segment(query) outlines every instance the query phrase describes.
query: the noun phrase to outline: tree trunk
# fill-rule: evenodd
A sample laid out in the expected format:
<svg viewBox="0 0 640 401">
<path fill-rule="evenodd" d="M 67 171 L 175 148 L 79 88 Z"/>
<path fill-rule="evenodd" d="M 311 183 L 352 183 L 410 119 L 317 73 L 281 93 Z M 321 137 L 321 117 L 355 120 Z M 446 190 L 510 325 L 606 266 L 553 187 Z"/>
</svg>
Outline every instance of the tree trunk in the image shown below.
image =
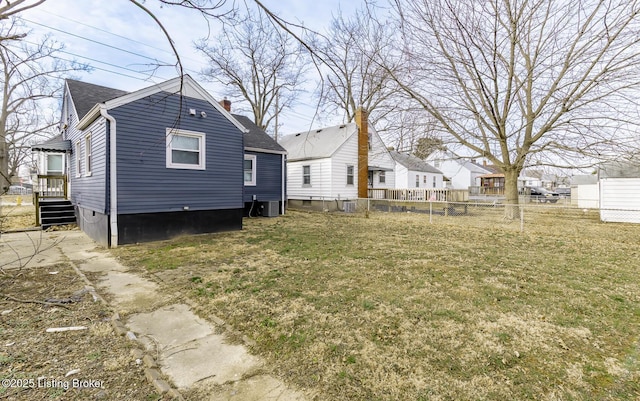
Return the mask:
<svg viewBox="0 0 640 401">
<path fill-rule="evenodd" d="M 519 218 L 519 208 L 518 177 L 521 170 L 515 169 L 504 170 L 505 180 L 505 219 L 513 220 Z"/>
<path fill-rule="evenodd" d="M 10 183 L 9 179 L 8 158 L 8 147 L 4 139 L 5 138 L 0 138 L 0 195 L 7 193 L 9 189 Z"/>
</svg>

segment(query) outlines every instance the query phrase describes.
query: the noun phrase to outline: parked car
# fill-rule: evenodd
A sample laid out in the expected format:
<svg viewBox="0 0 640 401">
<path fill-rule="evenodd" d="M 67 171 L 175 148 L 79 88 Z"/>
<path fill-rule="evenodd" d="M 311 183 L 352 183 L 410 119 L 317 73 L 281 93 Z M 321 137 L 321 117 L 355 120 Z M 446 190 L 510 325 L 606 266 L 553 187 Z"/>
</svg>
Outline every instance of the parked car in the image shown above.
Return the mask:
<svg viewBox="0 0 640 401">
<path fill-rule="evenodd" d="M 543 203 L 547 202 L 550 203 L 554 203 L 558 202 L 559 198 L 559 194 L 557 192 L 551 191 L 541 187 L 531 187 L 527 189 L 529 189 L 530 193 L 530 197 L 531 201 L 537 201 Z"/>
<path fill-rule="evenodd" d="M 570 198 L 571 196 L 571 188 L 567 187 L 559 187 L 554 190 L 559 194 L 560 199 L 561 198 Z"/>
</svg>

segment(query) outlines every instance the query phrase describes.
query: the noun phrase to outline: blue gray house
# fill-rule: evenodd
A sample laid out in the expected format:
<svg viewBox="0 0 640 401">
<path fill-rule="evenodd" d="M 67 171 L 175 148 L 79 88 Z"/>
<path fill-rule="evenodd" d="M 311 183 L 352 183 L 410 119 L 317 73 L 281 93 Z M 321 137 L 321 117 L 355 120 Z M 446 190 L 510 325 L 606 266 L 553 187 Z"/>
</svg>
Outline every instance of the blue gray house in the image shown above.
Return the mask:
<svg viewBox="0 0 640 401">
<path fill-rule="evenodd" d="M 285 213 L 286 203 L 286 173 L 287 151 L 245 115 L 232 114 L 247 130 L 244 134 L 244 194 L 245 216 L 255 217 L 259 216 L 274 217 Z M 227 99 L 220 103 L 230 112 L 230 103 Z"/>
<path fill-rule="evenodd" d="M 69 144 L 68 171 L 69 198 L 75 209 L 79 227 L 100 244 L 110 246 L 165 239 L 184 234 L 207 233 L 241 229 L 244 211 L 243 158 L 245 149 L 243 135 L 249 131 L 188 75 L 130 93 L 74 80 L 66 80 L 62 111 L 63 140 Z"/>
</svg>

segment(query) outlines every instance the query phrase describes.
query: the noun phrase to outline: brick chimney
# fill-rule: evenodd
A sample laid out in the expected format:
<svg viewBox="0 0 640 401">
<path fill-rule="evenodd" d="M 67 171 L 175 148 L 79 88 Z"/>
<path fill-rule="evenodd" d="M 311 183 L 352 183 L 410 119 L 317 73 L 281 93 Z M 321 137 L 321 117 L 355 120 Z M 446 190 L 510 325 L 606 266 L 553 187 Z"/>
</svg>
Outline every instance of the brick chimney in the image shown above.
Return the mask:
<svg viewBox="0 0 640 401">
<path fill-rule="evenodd" d="M 231 111 L 231 101 L 225 98 L 221 101 L 219 103 L 226 111 L 230 113 Z"/>
<path fill-rule="evenodd" d="M 355 115 L 355 122 L 358 128 L 358 198 L 368 198 L 368 152 L 369 148 L 368 117 L 368 113 L 362 108 L 357 108 Z"/>
</svg>

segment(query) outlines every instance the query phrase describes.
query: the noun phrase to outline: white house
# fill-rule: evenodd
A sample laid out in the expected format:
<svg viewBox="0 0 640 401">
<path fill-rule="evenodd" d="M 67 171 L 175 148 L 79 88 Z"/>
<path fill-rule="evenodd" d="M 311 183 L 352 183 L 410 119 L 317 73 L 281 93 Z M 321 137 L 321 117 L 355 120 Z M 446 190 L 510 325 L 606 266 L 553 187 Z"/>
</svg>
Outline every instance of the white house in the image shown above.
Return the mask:
<svg viewBox="0 0 640 401">
<path fill-rule="evenodd" d="M 395 188 L 394 167 L 395 163 L 382 140 L 373 128 L 369 128 L 364 112 L 358 123 L 351 123 L 302 132 L 282 137 L 278 143 L 288 151 L 287 168 L 287 186 L 288 202 L 290 206 L 315 206 L 313 204 L 323 203 L 323 208 L 341 208 L 335 200 L 341 201 L 367 197 L 367 189 L 372 187 L 379 188 Z M 332 202 L 328 206 L 327 201 Z"/>
<path fill-rule="evenodd" d="M 395 162 L 395 182 L 396 188 L 404 189 L 413 188 L 428 188 L 443 189 L 443 173 L 439 170 L 433 167 L 418 157 L 408 154 L 395 151 L 389 151 Z"/>
<path fill-rule="evenodd" d="M 471 186 L 480 186 L 480 176 L 495 173 L 491 170 L 474 161 L 477 159 L 469 158 L 462 158 L 454 155 L 446 151 L 438 151 L 431 154 L 425 161 L 430 164 L 443 173 L 444 177 L 449 178 L 449 184 L 452 189 L 467 189 Z"/>
<path fill-rule="evenodd" d="M 601 167 L 599 174 L 599 184 L 600 216 L 602 221 L 609 222 L 617 222 L 640 223 L 640 165 L 633 165 L 630 163 L 612 163 Z"/>
<path fill-rule="evenodd" d="M 575 175 L 570 179 L 571 191 L 571 204 L 583 209 L 588 209 L 592 208 L 596 209 L 600 207 L 600 187 L 597 175 Z"/>
</svg>

